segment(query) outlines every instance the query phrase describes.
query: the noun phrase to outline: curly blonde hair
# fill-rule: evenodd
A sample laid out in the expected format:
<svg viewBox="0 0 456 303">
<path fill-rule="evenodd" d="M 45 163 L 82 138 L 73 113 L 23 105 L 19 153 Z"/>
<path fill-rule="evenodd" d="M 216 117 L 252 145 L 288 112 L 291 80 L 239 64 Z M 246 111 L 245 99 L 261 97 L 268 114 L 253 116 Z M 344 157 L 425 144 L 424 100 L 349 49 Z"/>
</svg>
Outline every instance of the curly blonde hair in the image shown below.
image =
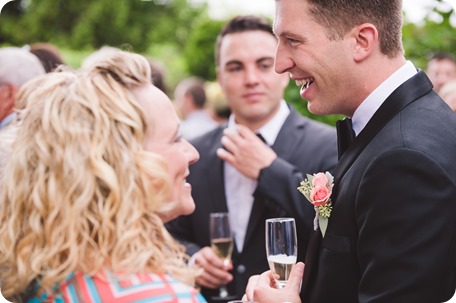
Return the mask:
<svg viewBox="0 0 456 303">
<path fill-rule="evenodd" d="M 143 139 L 149 127 L 144 111 L 132 95 L 132 89 L 150 83 L 150 68 L 146 59 L 140 55 L 120 52 L 108 56 L 88 69 L 75 72 L 66 71 L 48 74 L 26 84 L 21 91 L 18 100 L 20 126 L 13 147 L 13 155 L 7 165 L 0 195 L 0 275 L 2 291 L 7 298 L 13 298 L 25 291 L 27 287 L 36 283 L 40 286 L 40 292 L 51 292 L 52 287 L 61 282 L 72 272 L 81 272 L 92 275 L 105 268 L 114 272 L 127 274 L 143 272 L 170 273 L 180 280 L 190 284 L 194 283 L 195 272 L 187 267 L 184 249 L 169 234 L 157 214 L 166 204 L 171 188 L 165 161 L 158 155 L 147 151 L 143 148 Z"/>
</svg>

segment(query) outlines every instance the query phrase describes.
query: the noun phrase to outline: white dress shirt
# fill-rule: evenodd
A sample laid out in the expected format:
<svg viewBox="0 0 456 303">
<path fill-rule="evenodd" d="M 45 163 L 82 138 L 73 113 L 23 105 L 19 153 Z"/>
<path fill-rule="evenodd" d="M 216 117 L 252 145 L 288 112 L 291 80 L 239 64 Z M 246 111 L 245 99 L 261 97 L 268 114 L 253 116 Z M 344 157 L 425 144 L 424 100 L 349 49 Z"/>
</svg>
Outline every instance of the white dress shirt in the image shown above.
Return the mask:
<svg viewBox="0 0 456 303">
<path fill-rule="evenodd" d="M 353 128 L 357 136 L 360 133 L 374 114 L 393 91 L 406 81 L 415 75 L 418 72 L 412 62 L 408 61 L 396 71 L 374 90 L 361 104 L 356 110 L 352 118 Z"/>
<path fill-rule="evenodd" d="M 224 162 L 224 183 L 230 224 L 238 251 L 241 252 L 243 247 L 248 224 L 254 200 L 253 194 L 257 186 L 257 180 L 252 179 L 245 176 L 228 163 Z M 278 134 L 289 114 L 290 110 L 283 99 L 278 111 L 273 118 L 257 132 L 262 135 L 268 145 L 273 146 Z M 233 113 L 228 120 L 228 128 L 234 130 L 238 127 Z"/>
</svg>

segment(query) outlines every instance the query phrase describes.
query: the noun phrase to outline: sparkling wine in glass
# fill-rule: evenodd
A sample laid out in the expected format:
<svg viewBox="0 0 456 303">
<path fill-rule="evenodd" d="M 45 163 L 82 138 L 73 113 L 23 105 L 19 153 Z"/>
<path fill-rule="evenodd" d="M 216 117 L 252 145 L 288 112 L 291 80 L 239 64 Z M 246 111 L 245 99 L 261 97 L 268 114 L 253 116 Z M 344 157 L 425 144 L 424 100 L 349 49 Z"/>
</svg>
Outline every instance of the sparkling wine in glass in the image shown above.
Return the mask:
<svg viewBox="0 0 456 303">
<path fill-rule="evenodd" d="M 224 259 L 225 266 L 229 266 L 228 265 L 231 259 L 232 254 L 234 245 L 232 234 L 229 222 L 229 217 L 227 212 L 220 212 L 216 213 L 210 213 L 210 232 L 211 246 L 214 251 L 219 257 Z M 228 293 L 226 286 L 221 286 L 219 290 L 219 298 L 227 298 L 231 297 Z"/>
<path fill-rule="evenodd" d="M 278 287 L 280 288 L 284 288 L 289 277 L 292 268 L 297 260 L 297 240 L 295 220 L 292 218 L 272 218 L 266 220 L 266 225 L 265 229 L 266 233 L 266 249 L 267 257 L 271 272 L 273 273 Z"/>
</svg>

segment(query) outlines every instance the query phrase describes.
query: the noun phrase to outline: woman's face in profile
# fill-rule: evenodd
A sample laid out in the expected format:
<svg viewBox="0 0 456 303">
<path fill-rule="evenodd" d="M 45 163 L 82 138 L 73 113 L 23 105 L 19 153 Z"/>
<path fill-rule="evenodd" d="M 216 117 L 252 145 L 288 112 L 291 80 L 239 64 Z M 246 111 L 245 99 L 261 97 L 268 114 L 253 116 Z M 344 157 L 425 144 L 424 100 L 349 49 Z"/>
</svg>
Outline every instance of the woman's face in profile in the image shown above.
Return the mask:
<svg viewBox="0 0 456 303">
<path fill-rule="evenodd" d="M 187 215 L 194 211 L 195 205 L 191 193 L 191 185 L 185 180 L 189 174 L 189 165 L 193 164 L 199 159 L 199 155 L 195 148 L 187 141 L 180 136 L 179 131 L 180 121 L 169 98 L 161 91 L 152 85 L 149 84 L 134 90 L 134 94 L 139 102 L 142 106 L 152 126 L 151 130 L 146 134 L 145 143 L 145 149 L 152 152 L 159 154 L 167 161 L 172 183 L 172 193 L 171 200 L 173 204 L 172 210 L 161 216 L 164 222 L 170 221 L 180 215 Z"/>
</svg>

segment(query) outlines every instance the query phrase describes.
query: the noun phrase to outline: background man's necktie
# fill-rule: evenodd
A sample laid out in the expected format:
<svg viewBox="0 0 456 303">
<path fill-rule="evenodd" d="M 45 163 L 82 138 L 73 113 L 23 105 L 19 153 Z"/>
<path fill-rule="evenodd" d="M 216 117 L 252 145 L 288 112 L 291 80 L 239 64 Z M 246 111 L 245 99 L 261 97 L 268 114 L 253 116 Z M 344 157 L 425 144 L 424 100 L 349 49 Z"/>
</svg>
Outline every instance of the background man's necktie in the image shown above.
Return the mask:
<svg viewBox="0 0 456 303">
<path fill-rule="evenodd" d="M 340 159 L 345 151 L 352 142 L 354 139 L 356 137 L 352 127 L 352 120 L 349 118 L 345 118 L 345 119 L 337 121 L 336 124 L 338 143 L 338 158 Z"/>
<path fill-rule="evenodd" d="M 260 133 L 256 133 L 257 137 L 262 141 L 264 141 L 262 142 L 267 144 L 267 143 L 265 139 Z"/>
</svg>

